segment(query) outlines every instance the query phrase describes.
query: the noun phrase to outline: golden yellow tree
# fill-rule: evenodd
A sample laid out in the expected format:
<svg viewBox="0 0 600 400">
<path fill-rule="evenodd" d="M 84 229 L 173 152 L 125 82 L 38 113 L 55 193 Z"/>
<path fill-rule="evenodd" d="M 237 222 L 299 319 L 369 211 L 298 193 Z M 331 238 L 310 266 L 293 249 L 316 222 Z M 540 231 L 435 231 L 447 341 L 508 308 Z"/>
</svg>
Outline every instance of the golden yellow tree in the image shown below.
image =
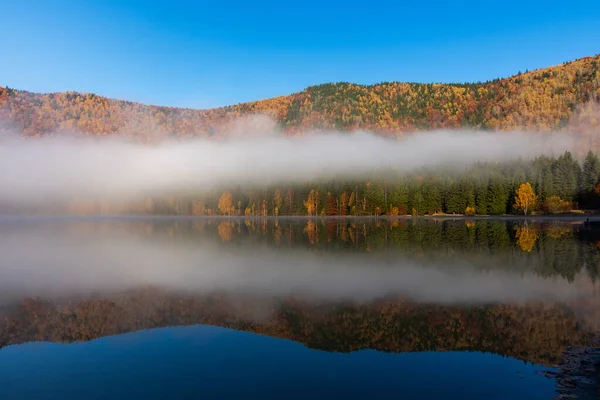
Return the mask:
<svg viewBox="0 0 600 400">
<path fill-rule="evenodd" d="M 309 193 L 307 198 L 304 202 L 307 211 L 307 215 L 317 215 L 317 208 L 319 196 L 318 192 L 313 189 Z"/>
<path fill-rule="evenodd" d="M 231 193 L 229 192 L 224 192 L 221 196 L 218 202 L 218 207 L 222 214 L 224 215 L 228 215 L 230 216 L 233 209 L 233 198 Z"/>
<path fill-rule="evenodd" d="M 520 185 L 516 192 L 515 199 L 515 209 L 522 210 L 524 213 L 524 215 L 527 215 L 529 210 L 534 206 L 537 200 L 537 197 L 532 187 L 529 182 Z"/>
<path fill-rule="evenodd" d="M 268 204 L 266 200 L 262 200 L 260 210 L 261 216 L 266 217 L 268 214 Z"/>
</svg>

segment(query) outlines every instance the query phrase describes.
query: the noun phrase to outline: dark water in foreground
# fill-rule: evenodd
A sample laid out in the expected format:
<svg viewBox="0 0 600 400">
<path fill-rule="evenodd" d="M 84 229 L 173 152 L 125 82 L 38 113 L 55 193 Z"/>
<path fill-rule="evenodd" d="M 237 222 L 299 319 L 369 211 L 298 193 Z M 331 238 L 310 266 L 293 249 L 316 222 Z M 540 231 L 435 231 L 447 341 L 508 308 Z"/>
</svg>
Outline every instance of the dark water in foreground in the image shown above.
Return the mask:
<svg viewBox="0 0 600 400">
<path fill-rule="evenodd" d="M 128 398 L 302 398 L 549 399 L 557 395 L 577 394 L 581 398 L 599 398 L 593 355 L 582 364 L 569 359 L 568 376 L 543 375 L 540 371 L 562 371 L 572 349 L 592 348 L 600 330 L 600 234 L 574 221 L 436 220 L 368 221 L 153 219 L 101 220 L 33 220 L 0 219 L 0 399 Z M 586 380 L 569 380 L 587 368 Z"/>
<path fill-rule="evenodd" d="M 164 399 L 171 398 L 290 398 L 294 399 L 317 398 L 424 398 L 549 399 L 554 393 L 554 382 L 534 374 L 535 366 L 517 360 L 490 354 L 455 352 L 437 353 L 433 352 L 392 354 L 366 350 L 347 354 L 324 352 L 307 348 L 291 341 L 208 326 L 165 328 L 99 339 L 91 342 L 71 345 L 32 343 L 3 350 L 0 364 L 3 398 L 51 399 L 82 398 L 93 399 L 136 398 Z"/>
</svg>

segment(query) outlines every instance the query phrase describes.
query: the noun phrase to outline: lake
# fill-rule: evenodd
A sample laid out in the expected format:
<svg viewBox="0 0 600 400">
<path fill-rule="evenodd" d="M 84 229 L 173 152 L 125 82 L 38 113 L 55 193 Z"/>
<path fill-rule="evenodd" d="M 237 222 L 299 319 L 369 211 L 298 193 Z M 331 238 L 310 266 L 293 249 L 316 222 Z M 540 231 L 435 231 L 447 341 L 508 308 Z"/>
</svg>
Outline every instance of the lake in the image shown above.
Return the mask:
<svg viewBox="0 0 600 400">
<path fill-rule="evenodd" d="M 27 218 L 5 217 L 0 219 L 0 399 L 139 398 L 235 398 L 246 396 L 289 398 L 549 399 L 559 395 L 593 399 L 599 394 L 597 343 L 600 327 L 600 231 L 585 226 L 580 218 L 495 219 L 489 218 L 453 219 L 410 218 L 394 220 L 379 219 L 233 218 Z"/>
</svg>

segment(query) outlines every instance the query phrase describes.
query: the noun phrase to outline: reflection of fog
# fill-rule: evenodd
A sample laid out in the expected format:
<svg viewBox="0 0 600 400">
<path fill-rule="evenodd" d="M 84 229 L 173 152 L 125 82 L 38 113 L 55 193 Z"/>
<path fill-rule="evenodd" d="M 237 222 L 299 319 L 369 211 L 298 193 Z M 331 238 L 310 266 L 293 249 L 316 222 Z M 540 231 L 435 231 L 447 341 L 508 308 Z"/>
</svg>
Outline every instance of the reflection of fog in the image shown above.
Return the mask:
<svg viewBox="0 0 600 400">
<path fill-rule="evenodd" d="M 592 283 L 581 273 L 572 284 L 558 277 L 544 278 L 528 272 L 497 269 L 482 273 L 475 268 L 494 261 L 494 256 L 489 254 L 468 262 L 455 257 L 446 261 L 412 260 L 398 253 L 382 257 L 374 253 L 326 252 L 315 253 L 293 248 L 278 249 L 257 244 L 236 243 L 216 246 L 213 238 L 198 236 L 192 238 L 164 235 L 145 237 L 143 233 L 136 233 L 126 224 L 87 226 L 94 229 L 57 224 L 49 226 L 3 224 L 0 229 L 0 291 L 4 296 L 65 295 L 128 289 L 143 286 L 149 286 L 205 292 L 217 290 L 252 292 L 276 296 L 301 295 L 322 299 L 343 299 L 368 300 L 389 294 L 403 295 L 419 301 L 447 303 L 464 302 L 552 301 L 581 300 L 588 291 L 583 289 Z"/>
</svg>

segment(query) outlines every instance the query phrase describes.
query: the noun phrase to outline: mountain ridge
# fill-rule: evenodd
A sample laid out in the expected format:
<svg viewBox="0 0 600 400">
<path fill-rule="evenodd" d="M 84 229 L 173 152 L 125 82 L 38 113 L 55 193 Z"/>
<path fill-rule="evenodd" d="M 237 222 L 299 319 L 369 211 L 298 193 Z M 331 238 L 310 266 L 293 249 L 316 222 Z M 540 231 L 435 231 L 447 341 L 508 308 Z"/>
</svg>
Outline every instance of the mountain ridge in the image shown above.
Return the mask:
<svg viewBox="0 0 600 400">
<path fill-rule="evenodd" d="M 63 94 L 88 95 L 92 95 L 106 99 L 110 101 L 120 101 L 128 103 L 138 104 L 143 106 L 152 107 L 176 109 L 202 111 L 224 108 L 263 101 L 273 100 L 278 98 L 291 96 L 316 87 L 328 85 L 349 84 L 369 88 L 385 84 L 396 84 L 425 85 L 438 85 L 461 86 L 484 85 L 493 82 L 507 79 L 524 74 L 539 72 L 582 60 L 591 60 L 600 57 L 600 53 L 594 56 L 585 56 L 561 63 L 516 73 L 516 74 L 490 79 L 484 81 L 462 82 L 449 81 L 447 82 L 429 82 L 407 81 L 381 81 L 374 83 L 363 84 L 344 81 L 327 82 L 318 84 L 310 85 L 299 91 L 275 96 L 266 97 L 261 99 L 232 103 L 227 105 L 204 108 L 164 105 L 132 100 L 123 99 L 115 97 L 107 96 L 92 92 L 69 90 L 49 92 L 39 92 L 23 89 L 12 88 L 8 86 L 0 86 L 0 89 L 4 89 L 34 95 L 58 95 Z"/>
<path fill-rule="evenodd" d="M 308 130 L 369 130 L 379 134 L 396 135 L 430 129 L 457 129 L 464 128 L 498 130 L 524 129 L 538 131 L 560 130 L 567 126 L 573 129 L 572 119 L 585 120 L 574 125 L 596 126 L 596 109 L 586 109 L 586 104 L 600 101 L 600 54 L 512 76 L 479 83 L 430 83 L 384 82 L 368 85 L 363 85 L 345 82 L 327 83 L 310 86 L 299 92 L 256 101 L 203 110 L 197 109 L 150 105 L 124 100 L 112 99 L 91 93 L 65 92 L 43 94 L 0 87 L 0 129 L 15 131 L 28 136 L 39 136 L 60 131 L 78 131 L 90 135 L 128 135 L 142 141 L 159 137 L 185 137 L 226 135 L 233 121 L 250 114 L 263 114 L 272 118 L 279 128 L 290 134 Z"/>
</svg>

